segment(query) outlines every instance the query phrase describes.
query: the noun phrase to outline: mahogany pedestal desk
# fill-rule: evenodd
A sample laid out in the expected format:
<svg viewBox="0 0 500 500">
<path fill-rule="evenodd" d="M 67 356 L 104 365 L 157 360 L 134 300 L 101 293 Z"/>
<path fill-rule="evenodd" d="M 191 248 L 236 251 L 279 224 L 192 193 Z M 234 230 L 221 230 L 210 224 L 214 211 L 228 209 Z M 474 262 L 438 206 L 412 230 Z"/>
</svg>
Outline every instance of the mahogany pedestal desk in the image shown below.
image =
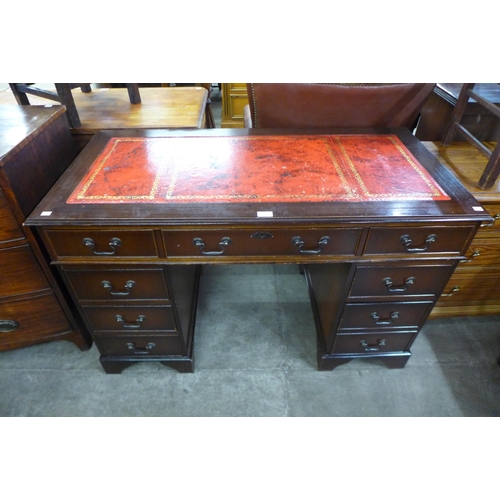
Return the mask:
<svg viewBox="0 0 500 500">
<path fill-rule="evenodd" d="M 253 129 L 214 129 L 202 131 L 127 131 L 98 133 L 26 221 L 39 232 L 54 265 L 58 268 L 100 350 L 102 366 L 107 373 L 118 373 L 137 361 L 157 361 L 183 372 L 193 372 L 193 344 L 198 284 L 202 264 L 272 263 L 299 264 L 304 270 L 316 324 L 319 370 L 328 370 L 356 358 L 380 357 L 390 367 L 403 368 L 411 354 L 409 349 L 456 266 L 462 259 L 479 226 L 493 220 L 449 171 L 440 164 L 407 129 L 292 131 Z"/>
</svg>

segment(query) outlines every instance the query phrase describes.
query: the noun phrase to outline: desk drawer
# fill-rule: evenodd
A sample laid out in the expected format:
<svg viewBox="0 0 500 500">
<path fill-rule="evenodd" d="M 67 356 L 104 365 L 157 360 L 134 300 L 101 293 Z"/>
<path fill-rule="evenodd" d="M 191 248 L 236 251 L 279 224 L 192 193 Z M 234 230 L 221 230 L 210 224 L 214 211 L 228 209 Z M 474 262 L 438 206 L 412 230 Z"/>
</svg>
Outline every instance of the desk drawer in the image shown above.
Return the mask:
<svg viewBox="0 0 500 500">
<path fill-rule="evenodd" d="M 153 230 L 96 230 L 92 229 L 64 230 L 56 230 L 44 230 L 53 254 L 57 258 L 73 257 L 96 258 L 147 257 L 157 257 L 158 253 Z"/>
<path fill-rule="evenodd" d="M 358 354 L 364 353 L 368 354 L 407 351 L 409 347 L 415 332 L 409 333 L 391 333 L 382 335 L 378 334 L 342 335 L 337 335 L 333 348 L 333 352 L 339 354 L 355 353 Z"/>
<path fill-rule="evenodd" d="M 366 304 L 346 304 L 340 322 L 339 327 L 340 331 L 373 330 L 417 329 L 422 325 L 432 307 L 433 302 L 428 302 L 393 302 L 389 303 L 385 302 Z"/>
<path fill-rule="evenodd" d="M 59 334 L 71 332 L 72 328 L 61 308 L 57 300 L 53 294 L 50 294 L 22 300 L 13 300 L 0 303 L 0 347 L 4 345 L 7 346 L 13 344 L 35 340 L 42 341 L 45 335 L 49 338 L 54 339 Z"/>
<path fill-rule="evenodd" d="M 167 257 L 202 256 L 283 255 L 355 255 L 359 239 L 361 235 L 361 229 L 340 228 L 336 229 L 298 229 L 289 230 L 272 229 L 240 230 L 202 230 L 166 231 L 162 232 Z"/>
<path fill-rule="evenodd" d="M 360 299 L 370 297 L 380 297 L 384 298 L 393 297 L 409 296 L 434 298 L 441 289 L 453 269 L 453 265 L 433 266 L 413 265 L 415 266 L 383 267 L 370 267 L 358 266 L 356 270 L 349 295 L 350 299 Z"/>
<path fill-rule="evenodd" d="M 65 268 L 66 274 L 77 297 L 81 300 L 123 300 L 168 299 L 169 295 L 165 275 L 163 269 L 93 269 L 83 268 L 79 269 Z"/>
<path fill-rule="evenodd" d="M 133 332 L 152 331 L 167 331 L 176 332 L 176 327 L 171 306 L 167 305 L 159 306 L 133 306 L 129 307 L 97 306 L 84 306 L 83 309 L 94 331 L 113 331 L 135 333 Z"/>
<path fill-rule="evenodd" d="M 97 336 L 96 342 L 102 355 L 111 356 L 140 356 L 171 355 L 183 355 L 180 339 L 178 335 L 166 335 L 164 334 L 160 336 L 150 335 L 137 335 L 133 336 L 115 335 L 112 336 L 102 335 Z"/>
<path fill-rule="evenodd" d="M 440 226 L 414 227 L 408 226 L 409 227 L 391 228 L 371 228 L 369 232 L 368 239 L 363 252 L 364 255 L 389 254 L 400 254 L 413 255 L 438 253 L 461 254 L 472 236 L 475 226 L 442 227 Z"/>
</svg>

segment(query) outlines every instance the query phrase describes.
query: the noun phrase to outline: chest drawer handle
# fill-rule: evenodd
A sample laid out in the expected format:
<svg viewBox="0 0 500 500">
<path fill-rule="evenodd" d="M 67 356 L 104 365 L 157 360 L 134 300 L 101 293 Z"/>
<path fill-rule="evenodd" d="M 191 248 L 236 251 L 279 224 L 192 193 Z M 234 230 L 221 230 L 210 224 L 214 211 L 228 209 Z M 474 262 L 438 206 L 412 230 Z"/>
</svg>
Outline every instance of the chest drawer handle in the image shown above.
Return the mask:
<svg viewBox="0 0 500 500">
<path fill-rule="evenodd" d="M 120 246 L 121 246 L 122 242 L 120 238 L 114 237 L 110 241 L 109 245 L 113 250 L 109 252 L 103 251 L 98 251 L 94 250 L 95 242 L 90 238 L 84 238 L 83 241 L 84 245 L 89 248 L 93 251 L 94 255 L 103 256 L 111 256 L 115 254 Z"/>
<path fill-rule="evenodd" d="M 0 320 L 0 333 L 8 333 L 14 331 L 19 327 L 19 323 L 17 321 L 11 320 Z"/>
<path fill-rule="evenodd" d="M 231 237 L 222 237 L 219 243 L 220 251 L 204 251 L 205 244 L 202 238 L 193 238 L 193 244 L 198 248 L 199 248 L 202 254 L 208 256 L 215 256 L 224 254 L 226 247 L 232 243 Z"/>
<path fill-rule="evenodd" d="M 130 350 L 134 350 L 134 354 L 149 354 L 149 350 L 150 351 L 156 347 L 156 346 L 157 345 L 152 342 L 148 343 L 144 348 L 145 349 L 137 348 L 135 343 L 130 342 L 126 344 L 126 347 Z"/>
<path fill-rule="evenodd" d="M 123 316 L 121 315 L 116 315 L 115 317 L 117 322 L 122 323 L 124 328 L 135 329 L 136 329 L 140 328 L 142 323 L 145 321 L 146 317 L 143 315 L 138 315 L 134 323 L 127 322 Z"/>
<path fill-rule="evenodd" d="M 374 321 L 375 325 L 391 325 L 395 319 L 399 318 L 399 312 L 396 311 L 391 313 L 389 318 L 385 319 L 381 319 L 379 315 L 375 312 L 371 313 L 371 316 Z"/>
<path fill-rule="evenodd" d="M 429 244 L 435 242 L 437 239 L 437 234 L 432 234 L 428 235 L 425 240 L 426 245 L 423 247 L 414 247 L 410 248 L 411 243 L 412 245 L 412 240 L 408 234 L 404 234 L 406 235 L 401 236 L 400 241 L 405 247 L 407 252 L 423 252 L 428 250 Z"/>
<path fill-rule="evenodd" d="M 298 247 L 299 253 L 304 254 L 320 254 L 324 245 L 328 244 L 331 240 L 329 236 L 324 236 L 318 239 L 318 248 L 311 250 L 303 250 L 302 247 L 306 244 L 300 236 L 296 236 L 292 238 L 292 244 Z"/>
<path fill-rule="evenodd" d="M 362 347 L 363 345 L 365 352 L 370 352 L 379 351 L 381 347 L 386 345 L 386 339 L 381 339 L 375 344 L 370 345 L 367 340 L 362 340 L 359 342 Z"/>
<path fill-rule="evenodd" d="M 393 287 L 393 282 L 391 278 L 387 277 L 382 280 L 383 283 L 386 287 L 389 292 L 394 293 L 404 292 L 408 290 L 409 285 L 413 285 L 415 282 L 415 278 L 413 277 L 409 277 L 405 279 L 404 285 Z"/>
<path fill-rule="evenodd" d="M 104 289 L 108 290 L 112 296 L 128 296 L 131 292 L 132 288 L 134 287 L 136 283 L 132 280 L 129 280 L 126 282 L 124 288 L 128 291 L 114 291 L 111 282 L 105 280 L 101 282 L 101 283 Z"/>
</svg>

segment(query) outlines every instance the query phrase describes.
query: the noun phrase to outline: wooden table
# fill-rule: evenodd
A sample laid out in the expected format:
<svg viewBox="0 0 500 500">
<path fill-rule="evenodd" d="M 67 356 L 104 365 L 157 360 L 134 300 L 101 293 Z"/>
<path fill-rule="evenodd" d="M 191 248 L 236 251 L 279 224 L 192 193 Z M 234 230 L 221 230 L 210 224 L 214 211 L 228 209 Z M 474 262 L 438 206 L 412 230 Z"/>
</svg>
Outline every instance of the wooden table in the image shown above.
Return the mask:
<svg viewBox="0 0 500 500">
<path fill-rule="evenodd" d="M 205 111 L 208 95 L 207 90 L 201 87 L 163 87 L 159 88 L 140 88 L 141 104 L 131 104 L 127 89 L 123 88 L 115 89 L 102 88 L 94 89 L 89 93 L 84 93 L 77 89 L 72 92 L 82 125 L 76 129 L 72 129 L 72 133 L 82 148 L 98 130 L 145 129 L 202 129 L 205 125 Z M 31 104 L 50 105 L 51 101 L 30 95 Z M 7 102 L 8 97 L 12 98 L 12 103 L 16 103 L 14 96 L 10 93 L 4 92 L 0 102 Z"/>
<path fill-rule="evenodd" d="M 455 268 L 462 259 L 480 224 L 493 220 L 455 178 L 406 129 L 296 131 L 227 129 L 195 132 L 149 131 L 99 132 L 26 222 L 38 230 L 54 265 L 58 267 L 100 351 L 102 365 L 107 373 L 117 373 L 137 361 L 157 361 L 182 371 L 193 371 L 193 343 L 200 267 L 205 264 L 272 263 L 300 264 L 306 276 L 317 332 L 318 368 L 326 371 L 353 359 L 379 357 L 390 367 L 402 368 L 410 356 L 410 347 Z"/>
</svg>

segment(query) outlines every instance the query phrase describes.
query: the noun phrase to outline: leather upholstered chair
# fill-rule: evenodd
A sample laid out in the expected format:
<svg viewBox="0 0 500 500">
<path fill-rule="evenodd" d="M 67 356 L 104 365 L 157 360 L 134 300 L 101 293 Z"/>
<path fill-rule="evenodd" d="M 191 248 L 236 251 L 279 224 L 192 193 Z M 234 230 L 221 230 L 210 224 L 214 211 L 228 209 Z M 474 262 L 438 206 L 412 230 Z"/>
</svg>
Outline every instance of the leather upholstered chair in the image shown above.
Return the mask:
<svg viewBox="0 0 500 500">
<path fill-rule="evenodd" d="M 257 128 L 297 128 L 320 127 L 405 127 L 412 130 L 416 125 L 420 111 L 436 85 L 432 83 L 345 84 L 339 83 L 247 83 L 249 104 L 246 110 L 245 126 Z"/>
</svg>

